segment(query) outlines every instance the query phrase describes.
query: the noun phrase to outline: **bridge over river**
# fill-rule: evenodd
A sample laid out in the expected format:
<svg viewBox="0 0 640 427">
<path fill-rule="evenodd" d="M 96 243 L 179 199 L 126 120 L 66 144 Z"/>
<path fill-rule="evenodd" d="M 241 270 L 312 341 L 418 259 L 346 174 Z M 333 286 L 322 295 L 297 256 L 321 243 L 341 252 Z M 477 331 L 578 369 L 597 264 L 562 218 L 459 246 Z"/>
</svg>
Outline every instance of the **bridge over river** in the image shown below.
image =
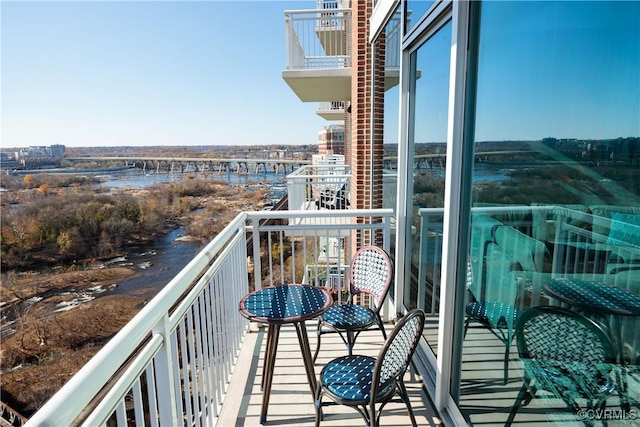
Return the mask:
<svg viewBox="0 0 640 427">
<path fill-rule="evenodd" d="M 125 156 L 100 156 L 98 157 L 65 157 L 65 160 L 74 162 L 81 161 L 108 162 L 121 162 L 125 166 L 138 167 L 144 170 L 151 170 L 173 172 L 206 171 L 221 172 L 255 173 L 273 171 L 277 173 L 281 172 L 293 171 L 303 165 L 311 164 L 311 160 L 293 159 L 225 158 L 199 158 L 179 157 Z"/>
<path fill-rule="evenodd" d="M 312 164 L 311 160 L 299 159 L 265 158 L 200 158 L 178 157 L 128 156 L 97 156 L 95 157 L 65 157 L 69 161 L 120 162 L 125 166 L 138 167 L 144 170 L 151 170 L 173 172 L 206 171 L 220 172 L 257 173 L 271 171 L 275 173 L 293 171 L 304 165 Z M 413 158 L 414 169 L 422 169 L 436 167 L 444 168 L 446 164 L 446 154 L 417 154 Z M 475 153 L 475 161 L 486 161 L 488 157 L 512 156 L 517 154 L 532 153 L 528 150 L 502 150 L 498 151 L 481 151 Z M 391 156 L 383 158 L 383 165 L 385 169 L 392 170 L 397 169 L 397 156 Z"/>
</svg>

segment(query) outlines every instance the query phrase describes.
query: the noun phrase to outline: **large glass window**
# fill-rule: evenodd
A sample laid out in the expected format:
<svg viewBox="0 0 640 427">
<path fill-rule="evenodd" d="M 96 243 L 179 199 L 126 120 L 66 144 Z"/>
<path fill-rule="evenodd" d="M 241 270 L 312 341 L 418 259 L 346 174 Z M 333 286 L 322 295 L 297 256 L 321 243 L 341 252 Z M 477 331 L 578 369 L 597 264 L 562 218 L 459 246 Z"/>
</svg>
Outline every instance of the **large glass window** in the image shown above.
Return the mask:
<svg viewBox="0 0 640 427">
<path fill-rule="evenodd" d="M 384 98 L 384 124 L 383 128 L 384 158 L 391 159 L 397 159 L 398 153 L 398 119 L 399 97 L 400 61 L 401 45 L 401 16 L 398 8 L 385 28 L 384 37 L 377 41 L 376 46 L 380 49 L 383 44 L 385 62 L 384 67 L 384 83 L 385 87 Z M 383 164 L 383 208 L 396 209 L 397 197 L 397 162 L 390 161 Z"/>
<path fill-rule="evenodd" d="M 475 158 L 470 249 L 470 279 L 466 285 L 467 296 L 459 404 L 464 416 L 474 425 L 503 425 L 507 422 L 565 425 L 572 423 L 622 425 L 640 417 L 640 221 L 640 2 L 498 2 L 486 1 L 481 6 L 475 103 Z"/>
<path fill-rule="evenodd" d="M 437 353 L 438 318 L 443 235 L 442 230 L 444 199 L 444 170 L 446 163 L 446 150 L 449 70 L 451 45 L 451 23 L 449 22 L 433 33 L 410 55 L 411 73 L 409 138 L 409 161 L 407 171 L 408 194 L 412 196 L 408 199 L 406 236 L 408 241 L 407 256 L 410 260 L 410 268 L 405 271 L 405 305 L 410 308 L 420 307 L 427 313 L 427 321 L 425 327 L 426 338 L 433 351 Z"/>
<path fill-rule="evenodd" d="M 416 25 L 416 24 L 420 19 L 428 10 L 435 2 L 434 0 L 409 0 L 405 2 L 406 9 L 405 16 L 405 32 L 407 32 Z"/>
</svg>

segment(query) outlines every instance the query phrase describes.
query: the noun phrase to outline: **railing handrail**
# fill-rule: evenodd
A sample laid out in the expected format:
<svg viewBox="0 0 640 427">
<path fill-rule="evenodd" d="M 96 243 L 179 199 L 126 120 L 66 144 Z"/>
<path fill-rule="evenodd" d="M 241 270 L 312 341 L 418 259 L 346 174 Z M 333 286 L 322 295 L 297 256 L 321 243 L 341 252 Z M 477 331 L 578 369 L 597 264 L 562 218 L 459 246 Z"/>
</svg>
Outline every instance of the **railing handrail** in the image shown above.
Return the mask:
<svg viewBox="0 0 640 427">
<path fill-rule="evenodd" d="M 308 179 L 306 178 L 323 179 L 328 177 L 335 178 L 342 178 L 347 179 L 351 177 L 350 168 L 348 165 L 332 164 L 322 164 L 320 165 L 307 165 L 300 167 L 290 174 L 285 177 L 288 179 Z M 325 173 L 315 174 L 309 174 L 308 171 L 313 171 L 316 170 L 324 171 L 339 170 L 344 170 L 344 173 L 334 174 Z"/>
<path fill-rule="evenodd" d="M 306 14 L 312 14 L 316 15 L 321 14 L 346 13 L 351 13 L 351 8 L 340 8 L 338 9 L 306 9 L 288 10 L 284 11 L 285 16 L 293 15 Z"/>
<path fill-rule="evenodd" d="M 240 213 L 237 217 L 182 269 L 165 287 L 92 358 L 38 411 L 28 421 L 26 426 L 52 426 L 69 425 L 89 404 L 142 342 L 146 339 L 156 325 L 168 316 L 171 308 L 202 273 L 203 269 L 209 265 L 233 234 L 244 227 L 247 213 Z"/>
<path fill-rule="evenodd" d="M 394 215 L 392 209 L 342 209 L 340 210 L 326 210 L 318 211 L 300 210 L 278 211 L 263 211 L 245 212 L 247 219 L 254 220 L 265 218 L 266 219 L 289 218 L 289 219 L 302 217 L 309 218 L 328 218 L 351 217 L 358 217 L 377 216 L 386 217 Z M 313 227 L 320 229 L 335 227 L 335 224 L 314 224 Z"/>
<path fill-rule="evenodd" d="M 327 179 L 337 179 L 335 178 L 346 179 L 344 180 L 351 178 L 351 174 L 334 174 L 312 175 L 307 175 L 300 174 L 296 175 L 288 175 L 286 179 L 297 180 L 303 180 L 311 178 L 316 179 L 322 180 Z M 323 183 L 327 181 L 319 181 Z"/>
</svg>

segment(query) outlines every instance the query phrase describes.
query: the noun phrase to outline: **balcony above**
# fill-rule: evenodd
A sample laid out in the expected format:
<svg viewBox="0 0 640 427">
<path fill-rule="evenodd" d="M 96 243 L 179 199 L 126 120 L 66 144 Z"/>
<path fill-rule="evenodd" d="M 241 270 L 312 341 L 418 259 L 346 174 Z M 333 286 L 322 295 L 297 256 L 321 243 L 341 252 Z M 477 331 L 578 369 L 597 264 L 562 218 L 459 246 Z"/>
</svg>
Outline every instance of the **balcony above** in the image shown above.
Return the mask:
<svg viewBox="0 0 640 427">
<path fill-rule="evenodd" d="M 300 11 L 285 11 L 287 60 L 286 69 L 282 72 L 282 76 L 285 81 L 303 102 L 327 102 L 350 99 L 351 93 L 351 9 L 316 9 Z"/>
<path fill-rule="evenodd" d="M 345 101 L 333 101 L 331 102 L 320 102 L 317 109 L 316 113 L 321 117 L 327 120 L 333 121 L 344 120 L 345 106 Z"/>
</svg>

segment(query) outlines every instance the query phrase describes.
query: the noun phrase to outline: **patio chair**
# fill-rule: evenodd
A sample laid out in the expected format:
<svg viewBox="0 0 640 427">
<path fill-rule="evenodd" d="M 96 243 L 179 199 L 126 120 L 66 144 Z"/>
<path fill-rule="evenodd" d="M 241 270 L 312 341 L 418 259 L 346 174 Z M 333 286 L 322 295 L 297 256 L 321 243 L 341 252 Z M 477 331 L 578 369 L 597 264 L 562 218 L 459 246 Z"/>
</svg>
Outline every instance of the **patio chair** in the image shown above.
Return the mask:
<svg viewBox="0 0 640 427">
<path fill-rule="evenodd" d="M 327 189 L 322 192 L 318 200 L 316 200 L 316 206 L 318 209 L 323 208 L 332 210 L 339 209 L 346 209 L 349 205 L 349 203 L 346 192 L 346 186 L 344 183 L 339 189 L 332 191 Z"/>
<path fill-rule="evenodd" d="M 363 417 L 367 426 L 378 427 L 383 407 L 397 395 L 407 407 L 412 425 L 417 426 L 403 378 L 422 334 L 425 318 L 424 312 L 419 309 L 414 309 L 402 318 L 396 325 L 376 358 L 365 356 L 352 355 L 340 357 L 332 360 L 321 371 L 315 395 L 316 421 L 314 426 L 318 427 L 323 417 L 322 407 L 330 405 L 344 405 L 356 409 Z M 332 400 L 323 403 L 322 399 L 326 394 Z M 377 403 L 381 406 L 376 410 Z"/>
<path fill-rule="evenodd" d="M 578 405 L 578 400 L 586 399 L 587 409 L 603 409 L 606 405 L 606 399 L 615 389 L 615 381 L 612 375 L 615 352 L 612 342 L 600 325 L 577 312 L 558 307 L 546 306 L 538 306 L 530 309 L 523 313 L 516 325 L 515 336 L 519 354 L 523 362 L 524 380 L 506 424 L 511 425 L 520 406 L 528 404 L 540 389 L 548 392 L 544 397 L 560 399 L 577 415 L 585 412 Z M 584 421 L 587 426 L 594 422 L 587 417 Z"/>
<path fill-rule="evenodd" d="M 317 345 L 313 359 L 315 361 L 319 353 L 322 335 L 328 333 L 339 333 L 348 350 L 348 355 L 352 354 L 354 344 L 359 334 L 366 330 L 376 328 L 381 330 L 383 337 L 387 337 L 380 314 L 380 310 L 389 290 L 393 274 L 393 265 L 388 254 L 381 248 L 374 246 L 366 246 L 357 251 L 352 260 L 350 268 L 350 292 L 345 304 L 337 304 L 329 308 L 319 319 L 317 329 Z M 354 303 L 354 297 L 358 296 L 363 297 L 368 295 L 374 302 L 373 308 L 368 307 Z"/>
</svg>

